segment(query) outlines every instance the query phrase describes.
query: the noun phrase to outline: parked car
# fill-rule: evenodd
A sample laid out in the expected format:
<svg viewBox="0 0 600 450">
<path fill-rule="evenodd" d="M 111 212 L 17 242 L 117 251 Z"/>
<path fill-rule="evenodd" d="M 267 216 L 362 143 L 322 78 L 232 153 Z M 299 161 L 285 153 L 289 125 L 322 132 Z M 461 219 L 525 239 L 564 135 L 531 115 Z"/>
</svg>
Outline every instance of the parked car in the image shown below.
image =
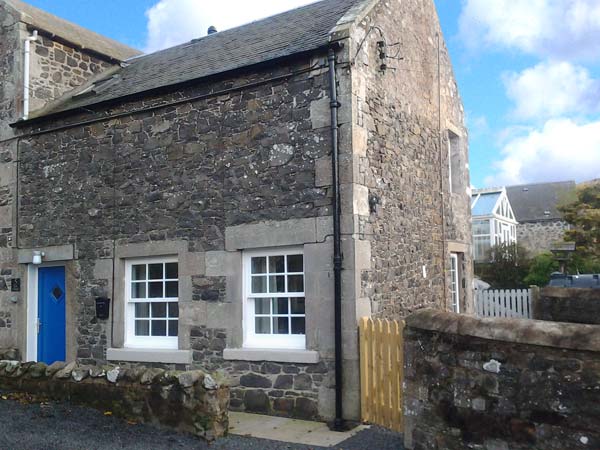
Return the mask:
<svg viewBox="0 0 600 450">
<path fill-rule="evenodd" d="M 582 288 L 596 288 L 600 289 L 600 274 L 592 274 L 570 275 L 556 272 L 551 275 L 551 279 L 548 286 L 557 287 Z"/>
</svg>

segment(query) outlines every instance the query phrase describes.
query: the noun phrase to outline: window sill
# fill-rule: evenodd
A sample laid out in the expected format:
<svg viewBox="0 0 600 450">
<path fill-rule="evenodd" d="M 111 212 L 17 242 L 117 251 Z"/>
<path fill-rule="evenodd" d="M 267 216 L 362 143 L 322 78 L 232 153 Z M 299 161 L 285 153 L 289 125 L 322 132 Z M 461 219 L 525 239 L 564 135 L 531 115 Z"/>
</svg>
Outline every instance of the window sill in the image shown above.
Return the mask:
<svg viewBox="0 0 600 450">
<path fill-rule="evenodd" d="M 109 348 L 107 351 L 107 360 L 112 361 L 143 362 L 150 362 L 176 364 L 191 364 L 192 358 L 192 352 L 188 350 L 160 349 L 123 348 Z"/>
<path fill-rule="evenodd" d="M 318 351 L 302 350 L 272 349 L 229 348 L 224 350 L 223 357 L 226 360 L 255 361 L 266 361 L 290 363 L 296 363 L 315 364 L 319 362 L 319 355 Z"/>
</svg>

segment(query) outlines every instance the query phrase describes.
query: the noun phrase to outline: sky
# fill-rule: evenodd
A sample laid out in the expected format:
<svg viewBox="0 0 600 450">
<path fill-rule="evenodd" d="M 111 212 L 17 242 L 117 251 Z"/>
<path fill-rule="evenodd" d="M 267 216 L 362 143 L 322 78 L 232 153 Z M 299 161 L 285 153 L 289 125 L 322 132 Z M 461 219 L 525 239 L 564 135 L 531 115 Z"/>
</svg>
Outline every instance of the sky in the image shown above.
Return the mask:
<svg viewBox="0 0 600 450">
<path fill-rule="evenodd" d="M 600 0 L 435 0 L 444 34 L 465 108 L 470 138 L 471 184 L 476 187 L 511 185 L 525 183 L 569 180 L 584 181 L 600 177 Z M 26 0 L 31 4 L 78 24 L 147 52 L 153 51 L 203 36 L 211 24 L 222 30 L 315 1 L 313 0 L 96 0 Z"/>
</svg>

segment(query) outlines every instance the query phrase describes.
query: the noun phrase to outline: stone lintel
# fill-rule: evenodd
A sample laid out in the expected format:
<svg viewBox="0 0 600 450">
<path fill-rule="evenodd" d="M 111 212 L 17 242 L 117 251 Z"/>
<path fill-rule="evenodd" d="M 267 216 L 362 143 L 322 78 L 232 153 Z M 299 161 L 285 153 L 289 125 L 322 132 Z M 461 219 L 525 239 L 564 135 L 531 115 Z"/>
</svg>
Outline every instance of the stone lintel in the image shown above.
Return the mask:
<svg viewBox="0 0 600 450">
<path fill-rule="evenodd" d="M 325 236 L 320 236 L 323 222 L 327 218 L 309 218 L 305 219 L 292 219 L 281 221 L 268 221 L 251 224 L 245 224 L 226 228 L 225 235 L 225 243 L 227 252 L 228 251 L 285 246 L 300 245 L 322 241 Z M 332 229 L 327 230 L 322 230 L 330 234 Z"/>
<path fill-rule="evenodd" d="M 585 351 L 600 352 L 600 326 L 519 319 L 489 318 L 480 318 L 431 309 L 425 309 L 416 312 L 406 318 L 406 328 L 420 329 L 449 334 L 454 334 L 506 342 Z"/>
<path fill-rule="evenodd" d="M 62 261 L 74 260 L 74 248 L 72 244 L 59 246 L 52 246 L 18 250 L 18 264 L 29 264 L 33 262 L 33 251 L 40 251 L 44 253 L 43 262 Z"/>
</svg>

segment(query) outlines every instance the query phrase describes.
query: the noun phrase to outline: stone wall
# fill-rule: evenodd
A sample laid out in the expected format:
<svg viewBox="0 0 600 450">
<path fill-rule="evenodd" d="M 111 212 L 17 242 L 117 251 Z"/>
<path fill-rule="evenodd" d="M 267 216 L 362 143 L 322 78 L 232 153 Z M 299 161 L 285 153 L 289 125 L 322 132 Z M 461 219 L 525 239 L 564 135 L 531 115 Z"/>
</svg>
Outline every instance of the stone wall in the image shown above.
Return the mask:
<svg viewBox="0 0 600 450">
<path fill-rule="evenodd" d="M 481 319 L 430 310 L 425 310 L 408 317 L 405 332 L 405 445 L 407 449 L 448 450 L 478 449 L 487 450 L 571 450 L 600 448 L 600 365 L 600 326 L 542 322 L 518 319 Z"/>
<path fill-rule="evenodd" d="M 32 111 L 41 108 L 74 88 L 81 85 L 91 77 L 109 68 L 112 64 L 84 51 L 78 50 L 66 44 L 61 43 L 41 35 L 36 42 L 32 43 L 31 52 L 31 92 L 30 107 Z"/>
<path fill-rule="evenodd" d="M 467 189 L 469 185 L 467 132 L 464 123 L 464 112 L 433 2 L 391 0 L 387 2 L 379 2 L 355 30 L 350 58 L 355 58 L 355 70 L 352 74 L 355 165 L 354 181 L 368 190 L 368 204 L 366 212 L 360 212 L 358 234 L 371 245 L 371 268 L 362 272 L 362 291 L 360 296 L 369 298 L 373 315 L 378 317 L 401 318 L 415 310 L 426 307 L 447 308 L 449 290 L 449 242 L 458 243 L 463 255 L 465 285 L 470 286 L 472 277 L 470 259 L 470 203 Z M 461 163 L 456 164 L 454 177 L 460 187 L 450 194 L 448 148 L 449 129 L 458 141 L 455 150 Z M 378 42 L 383 40 L 388 43 L 387 54 L 403 59 L 381 58 Z M 441 83 L 438 79 L 438 35 L 441 64 Z M 469 305 L 466 289 L 463 293 L 463 305 Z M 382 64 L 389 66 L 386 70 L 379 69 Z M 445 226 L 441 223 L 444 208 Z"/>
<path fill-rule="evenodd" d="M 178 372 L 140 367 L 125 369 L 114 366 L 94 367 L 60 363 L 55 363 L 49 366 L 43 363 L 23 363 L 3 359 L 0 363 L 0 389 L 26 391 L 57 400 L 65 400 L 106 411 L 110 411 L 115 415 L 122 418 L 167 427 L 183 432 L 191 433 L 207 440 L 212 440 L 226 434 L 228 429 L 228 414 L 229 392 L 228 387 L 216 381 L 212 376 L 199 371 Z"/>
<path fill-rule="evenodd" d="M 25 287 L 22 282 L 20 292 L 11 292 L 10 279 L 25 280 L 25 267 L 17 264 L 15 248 L 18 244 L 15 228 L 17 218 L 15 212 L 17 162 L 19 142 L 15 139 L 15 131 L 8 126 L 23 116 L 23 41 L 30 33 L 26 24 L 21 21 L 20 14 L 16 12 L 4 2 L 0 2 L 0 218 L 0 346 L 18 346 L 20 335 L 23 331 L 25 308 L 23 295 Z M 40 108 L 63 94 L 68 90 L 83 83 L 92 76 L 110 67 L 112 63 L 99 59 L 86 50 L 77 50 L 58 42 L 58 37 L 41 36 L 31 45 L 30 62 L 30 111 Z"/>
<path fill-rule="evenodd" d="M 570 226 L 567 222 L 560 220 L 546 220 L 548 221 L 528 222 L 523 222 L 518 224 L 516 228 L 517 232 L 517 242 L 521 245 L 533 256 L 543 252 L 549 252 L 553 243 L 558 242 L 562 242 L 564 238 L 564 232 L 568 230 Z"/>
<path fill-rule="evenodd" d="M 539 296 L 534 297 L 533 308 L 533 318 L 537 320 L 600 325 L 600 289 L 563 288 L 561 287 L 547 287 L 541 289 Z"/>
<path fill-rule="evenodd" d="M 56 246 L 71 246 L 73 255 L 67 263 L 67 305 L 75 319 L 68 330 L 67 359 L 100 366 L 108 361 L 107 349 L 123 347 L 123 262 L 130 257 L 177 255 L 180 263 L 179 325 L 179 350 L 192 353 L 190 362 L 151 364 L 157 367 L 220 370 L 234 382 L 234 409 L 314 418 L 331 416 L 333 305 L 329 290 L 331 282 L 331 209 L 330 186 L 317 186 L 316 161 L 330 154 L 330 130 L 321 118 L 327 114 L 327 71 L 320 68 L 272 83 L 269 78 L 325 61 L 302 59 L 285 66 L 195 86 L 182 91 L 117 106 L 114 111 L 130 111 L 164 102 L 218 91 L 222 94 L 148 112 L 135 113 L 116 120 L 101 120 L 89 126 L 64 129 L 21 141 L 21 176 L 20 243 L 24 256 L 41 247 L 49 255 Z M 318 352 L 318 358 L 311 364 L 233 361 L 223 358 L 223 349 L 242 346 L 241 251 L 247 248 L 263 248 L 280 245 L 303 245 L 306 261 L 308 351 Z M 114 326 L 95 317 L 94 297 L 113 295 L 113 257 L 116 262 Z M 260 246 L 237 241 L 227 247 L 228 235 L 262 240 Z M 55 122 L 54 126 L 90 117 L 82 114 Z M 252 88 L 235 87 L 257 82 Z"/>
</svg>

